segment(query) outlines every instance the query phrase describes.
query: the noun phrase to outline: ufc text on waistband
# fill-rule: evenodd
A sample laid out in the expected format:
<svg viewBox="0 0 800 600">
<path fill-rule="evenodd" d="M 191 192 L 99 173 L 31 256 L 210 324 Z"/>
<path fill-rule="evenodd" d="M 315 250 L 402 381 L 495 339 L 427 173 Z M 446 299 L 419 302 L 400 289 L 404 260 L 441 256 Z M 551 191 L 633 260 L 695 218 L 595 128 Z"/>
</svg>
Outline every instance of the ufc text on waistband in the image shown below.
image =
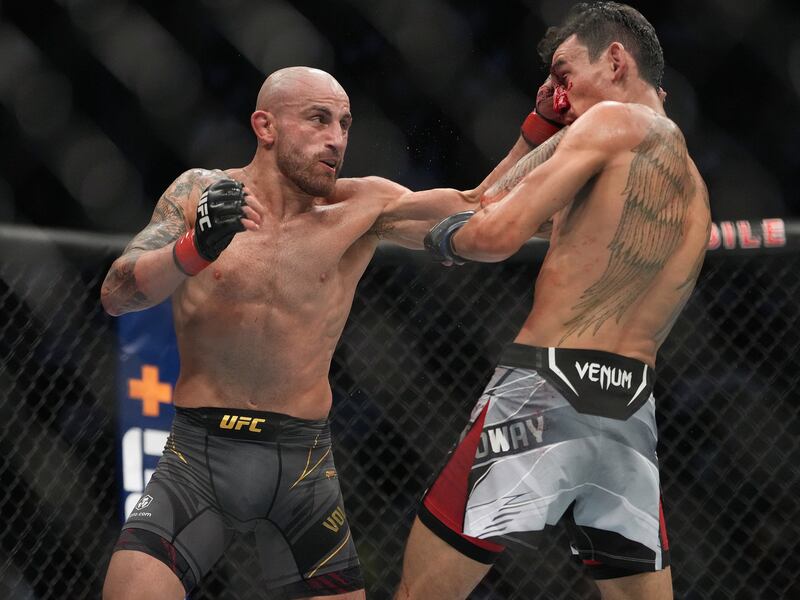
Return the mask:
<svg viewBox="0 0 800 600">
<path fill-rule="evenodd" d="M 281 427 L 288 418 L 284 415 L 267 412 L 240 410 L 240 409 L 204 408 L 187 409 L 178 406 L 176 410 L 178 414 L 189 422 L 204 428 L 211 435 L 246 440 L 276 441 L 281 431 Z"/>
</svg>

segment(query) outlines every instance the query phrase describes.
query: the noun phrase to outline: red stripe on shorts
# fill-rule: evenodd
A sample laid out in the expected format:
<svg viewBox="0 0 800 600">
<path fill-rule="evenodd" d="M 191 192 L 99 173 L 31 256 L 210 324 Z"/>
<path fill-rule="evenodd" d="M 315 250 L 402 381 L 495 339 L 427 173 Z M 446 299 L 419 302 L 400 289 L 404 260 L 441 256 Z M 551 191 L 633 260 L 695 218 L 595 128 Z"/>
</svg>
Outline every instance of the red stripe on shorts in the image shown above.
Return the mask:
<svg viewBox="0 0 800 600">
<path fill-rule="evenodd" d="M 470 430 L 459 445 L 425 497 L 423 502 L 428 511 L 450 529 L 476 546 L 494 552 L 504 551 L 504 546 L 464 534 L 463 527 L 468 491 L 469 476 L 475 457 L 489 404 L 487 403 Z"/>
<path fill-rule="evenodd" d="M 669 550 L 669 543 L 667 535 L 666 526 L 663 510 L 663 504 L 661 498 L 659 501 L 659 520 L 660 524 L 659 531 L 661 539 L 662 548 L 665 552 Z"/>
</svg>

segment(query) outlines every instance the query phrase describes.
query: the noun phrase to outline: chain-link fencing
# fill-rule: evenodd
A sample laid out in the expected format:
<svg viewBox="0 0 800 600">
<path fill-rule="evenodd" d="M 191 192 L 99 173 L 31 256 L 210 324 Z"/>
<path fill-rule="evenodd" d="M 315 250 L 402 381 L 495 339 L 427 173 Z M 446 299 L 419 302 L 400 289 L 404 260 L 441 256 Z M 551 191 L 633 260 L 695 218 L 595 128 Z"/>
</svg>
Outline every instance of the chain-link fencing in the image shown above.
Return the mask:
<svg viewBox="0 0 800 600">
<path fill-rule="evenodd" d="M 676 597 L 688 600 L 800 598 L 800 437 L 798 389 L 800 370 L 800 252 L 738 252 L 709 254 L 699 285 L 660 354 L 656 390 L 660 436 L 659 453 Z M 61 235 L 57 245 L 47 236 L 6 229 L 0 232 L 0 471 L 0 598 L 27 599 L 99 598 L 109 554 L 119 528 L 119 491 L 115 433 L 115 324 L 99 307 L 99 287 L 112 258 L 120 251 L 119 240 Z M 382 247 L 361 281 L 350 318 L 332 364 L 334 448 L 351 526 L 355 535 L 371 599 L 388 599 L 398 580 L 404 543 L 419 497 L 462 428 L 505 343 L 510 342 L 527 313 L 541 253 L 538 246 L 504 264 L 443 269 L 416 253 Z M 594 586 L 570 559 L 566 533 L 555 528 L 537 554 L 506 553 L 471 597 L 475 599 L 595 599 Z M 195 599 L 235 600 L 265 598 L 253 552 L 244 535 L 191 596 Z"/>
</svg>

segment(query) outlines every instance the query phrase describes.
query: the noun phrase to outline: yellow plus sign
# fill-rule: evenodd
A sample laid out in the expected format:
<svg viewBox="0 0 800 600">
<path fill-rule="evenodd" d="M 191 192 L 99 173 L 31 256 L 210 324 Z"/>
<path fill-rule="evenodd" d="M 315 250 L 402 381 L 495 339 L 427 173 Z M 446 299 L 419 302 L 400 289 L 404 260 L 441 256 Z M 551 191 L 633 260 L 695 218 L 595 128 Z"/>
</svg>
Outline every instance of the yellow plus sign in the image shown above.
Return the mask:
<svg viewBox="0 0 800 600">
<path fill-rule="evenodd" d="M 143 365 L 141 371 L 142 375 L 141 379 L 129 379 L 129 396 L 134 399 L 142 400 L 142 411 L 144 416 L 158 417 L 160 410 L 160 403 L 170 403 L 172 398 L 172 387 L 167 383 L 161 383 L 159 380 L 159 372 L 158 367 L 151 365 Z"/>
</svg>

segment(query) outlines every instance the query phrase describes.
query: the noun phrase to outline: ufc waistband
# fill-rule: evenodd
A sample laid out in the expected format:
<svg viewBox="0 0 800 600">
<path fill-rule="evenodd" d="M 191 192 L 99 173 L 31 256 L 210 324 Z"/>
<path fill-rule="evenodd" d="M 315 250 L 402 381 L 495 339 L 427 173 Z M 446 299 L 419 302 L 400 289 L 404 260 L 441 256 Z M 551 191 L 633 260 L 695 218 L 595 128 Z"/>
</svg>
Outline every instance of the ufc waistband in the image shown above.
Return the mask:
<svg viewBox="0 0 800 600">
<path fill-rule="evenodd" d="M 567 400 L 578 412 L 617 419 L 626 420 L 646 403 L 651 394 L 655 380 L 655 371 L 647 364 L 637 360 L 612 353 L 596 350 L 557 348 L 545 348 L 513 343 L 505 348 L 499 362 L 501 366 L 535 370 Z"/>
<path fill-rule="evenodd" d="M 328 420 L 306 420 L 279 413 L 214 407 L 193 408 L 175 407 L 178 418 L 192 425 L 204 428 L 209 435 L 244 440 L 267 442 L 312 440 L 318 437 L 318 443 L 329 441 Z"/>
</svg>

